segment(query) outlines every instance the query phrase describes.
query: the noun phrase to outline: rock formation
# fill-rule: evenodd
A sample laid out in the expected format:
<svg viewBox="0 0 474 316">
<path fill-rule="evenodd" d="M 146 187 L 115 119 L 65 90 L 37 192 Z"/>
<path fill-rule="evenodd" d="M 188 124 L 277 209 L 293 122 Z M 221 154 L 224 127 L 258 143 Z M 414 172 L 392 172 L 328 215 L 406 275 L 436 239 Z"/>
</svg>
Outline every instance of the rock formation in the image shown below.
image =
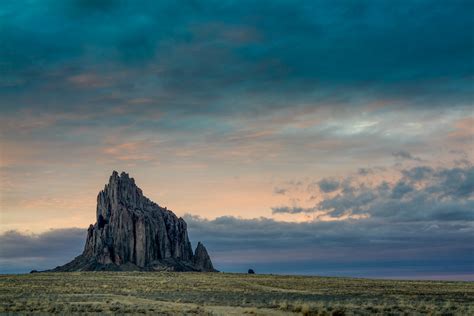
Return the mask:
<svg viewBox="0 0 474 316">
<path fill-rule="evenodd" d="M 165 208 L 161 207 L 144 196 L 140 188 L 136 186 L 134 179 L 122 171 L 120 175 L 114 171 L 103 191 L 98 194 L 97 201 L 97 222 L 88 229 L 85 247 L 83 253 L 68 264 L 53 269 L 53 271 L 87 271 L 110 270 L 132 270 L 153 271 L 158 270 L 181 271 L 198 271 L 209 272 L 216 271 L 204 246 L 199 241 L 194 255 L 188 237 L 186 222 Z"/>
<path fill-rule="evenodd" d="M 193 260 L 194 266 L 200 270 L 201 271 L 213 271 L 215 270 L 208 254 L 206 249 L 202 243 L 198 241 L 198 244 L 196 248 Z"/>
</svg>

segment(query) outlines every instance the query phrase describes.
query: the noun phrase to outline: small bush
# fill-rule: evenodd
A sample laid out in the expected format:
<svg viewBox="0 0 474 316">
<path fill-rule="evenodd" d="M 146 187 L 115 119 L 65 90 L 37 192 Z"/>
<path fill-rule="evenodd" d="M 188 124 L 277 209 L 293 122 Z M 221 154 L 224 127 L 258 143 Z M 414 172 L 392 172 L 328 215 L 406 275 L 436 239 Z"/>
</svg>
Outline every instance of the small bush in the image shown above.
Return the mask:
<svg viewBox="0 0 474 316">
<path fill-rule="evenodd" d="M 311 309 L 309 305 L 307 304 L 303 304 L 301 307 L 301 313 L 304 315 L 309 315 L 311 311 Z"/>
<path fill-rule="evenodd" d="M 281 310 L 288 310 L 288 303 L 286 301 L 282 301 L 281 303 L 280 301 L 279 308 Z"/>
</svg>

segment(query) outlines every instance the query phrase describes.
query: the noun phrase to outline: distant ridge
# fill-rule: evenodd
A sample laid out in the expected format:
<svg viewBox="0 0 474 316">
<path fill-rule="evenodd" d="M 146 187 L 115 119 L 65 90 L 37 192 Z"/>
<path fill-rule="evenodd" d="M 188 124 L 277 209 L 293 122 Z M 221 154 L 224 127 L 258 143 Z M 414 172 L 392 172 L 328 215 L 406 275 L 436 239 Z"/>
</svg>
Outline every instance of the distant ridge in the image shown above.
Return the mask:
<svg viewBox="0 0 474 316">
<path fill-rule="evenodd" d="M 123 171 L 120 175 L 114 170 L 108 183 L 98 195 L 97 200 L 97 222 L 89 227 L 83 253 L 67 264 L 57 267 L 51 271 L 63 272 L 68 271 L 170 271 L 191 271 L 214 272 L 215 270 L 206 249 L 200 241 L 194 254 L 188 236 L 186 222 L 171 211 L 161 207 L 144 196 L 141 189 L 137 187 L 134 179 Z"/>
</svg>

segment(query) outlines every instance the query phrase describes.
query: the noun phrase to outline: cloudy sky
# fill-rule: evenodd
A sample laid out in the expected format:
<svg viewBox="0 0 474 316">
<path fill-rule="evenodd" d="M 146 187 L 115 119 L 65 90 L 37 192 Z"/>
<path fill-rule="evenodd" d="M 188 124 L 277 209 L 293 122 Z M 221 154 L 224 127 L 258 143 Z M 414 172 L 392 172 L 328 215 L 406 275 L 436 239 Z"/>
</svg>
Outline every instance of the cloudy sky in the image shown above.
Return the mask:
<svg viewBox="0 0 474 316">
<path fill-rule="evenodd" d="M 257 272 L 405 278 L 474 279 L 474 115 L 473 111 L 474 39 L 474 1 L 228 1 L 4 0 L 0 6 L 0 272 L 22 272 L 61 265 L 82 251 L 86 227 L 95 221 L 95 198 L 113 170 L 129 172 L 148 197 L 187 219 L 193 246 L 201 239 L 207 246 L 217 268 L 226 271 L 245 271 L 252 266 Z"/>
</svg>

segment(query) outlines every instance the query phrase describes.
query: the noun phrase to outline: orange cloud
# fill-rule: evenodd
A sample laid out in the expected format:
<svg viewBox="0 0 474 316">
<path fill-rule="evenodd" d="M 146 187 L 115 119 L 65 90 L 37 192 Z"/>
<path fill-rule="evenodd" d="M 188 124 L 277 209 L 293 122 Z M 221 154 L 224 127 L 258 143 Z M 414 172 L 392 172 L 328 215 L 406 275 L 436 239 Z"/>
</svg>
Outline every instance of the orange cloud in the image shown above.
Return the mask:
<svg viewBox="0 0 474 316">
<path fill-rule="evenodd" d="M 469 118 L 464 118 L 459 120 L 455 122 L 454 126 L 454 130 L 448 134 L 448 138 L 458 141 L 468 141 L 472 142 L 474 139 L 474 117 L 467 117 Z"/>
</svg>

